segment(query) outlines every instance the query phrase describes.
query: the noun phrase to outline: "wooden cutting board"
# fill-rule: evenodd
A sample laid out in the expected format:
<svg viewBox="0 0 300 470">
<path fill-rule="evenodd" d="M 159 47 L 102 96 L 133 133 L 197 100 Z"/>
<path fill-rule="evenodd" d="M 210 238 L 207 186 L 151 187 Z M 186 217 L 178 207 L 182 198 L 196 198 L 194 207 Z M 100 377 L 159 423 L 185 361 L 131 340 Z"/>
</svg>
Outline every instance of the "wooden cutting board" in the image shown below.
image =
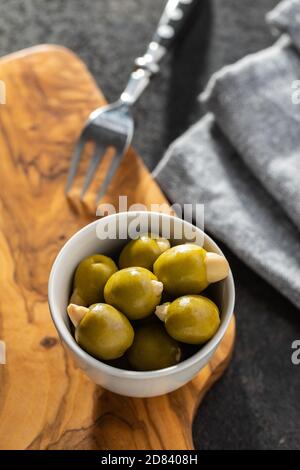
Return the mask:
<svg viewBox="0 0 300 470">
<path fill-rule="evenodd" d="M 85 224 L 95 219 L 94 203 L 89 201 L 84 205 L 78 203 L 76 188 L 69 201 L 64 196 L 63 189 L 73 147 L 79 132 L 91 110 L 106 102 L 83 63 L 70 51 L 60 47 L 40 46 L 3 58 L 0 62 L 0 79 L 6 83 L 6 104 L 0 106 L 0 339 L 5 340 L 7 351 L 7 364 L 0 366 L 0 449 L 193 449 L 191 429 L 194 414 L 205 393 L 222 374 L 229 362 L 234 343 L 235 325 L 233 320 L 221 345 L 211 361 L 192 382 L 177 391 L 162 397 L 147 399 L 133 399 L 115 395 L 93 384 L 76 366 L 61 345 L 50 317 L 47 302 L 47 283 L 51 265 L 59 249 L 72 234 Z M 141 203 L 146 204 L 167 202 L 134 150 L 129 150 L 107 194 L 106 201 L 116 203 L 119 194 L 128 194 L 128 203 Z M 108 155 L 98 176 L 103 177 L 109 159 Z"/>
</svg>

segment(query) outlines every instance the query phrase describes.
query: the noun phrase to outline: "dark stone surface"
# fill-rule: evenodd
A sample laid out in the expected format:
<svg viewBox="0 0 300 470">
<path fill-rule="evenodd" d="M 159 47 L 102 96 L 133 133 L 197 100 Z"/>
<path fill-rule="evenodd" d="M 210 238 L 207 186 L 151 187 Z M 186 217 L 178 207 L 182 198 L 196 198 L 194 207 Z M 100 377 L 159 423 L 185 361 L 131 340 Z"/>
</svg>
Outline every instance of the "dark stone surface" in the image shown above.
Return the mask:
<svg viewBox="0 0 300 470">
<path fill-rule="evenodd" d="M 210 392 L 203 403 L 195 420 L 193 432 L 196 447 L 200 449 L 226 448 L 233 449 L 300 448 L 300 435 L 298 427 L 300 420 L 300 368 L 291 364 L 291 342 L 300 337 L 300 314 L 289 302 L 231 255 L 226 249 L 232 265 L 237 285 L 237 298 L 236 309 L 238 329 L 235 353 L 229 371 Z M 193 16 L 185 29 L 185 36 L 162 66 L 161 75 L 156 78 L 135 108 L 137 126 L 134 144 L 150 169 L 154 168 L 169 143 L 202 114 L 196 98 L 211 74 L 222 66 L 235 61 L 247 54 L 268 46 L 273 40 L 264 22 L 264 14 L 276 5 L 277 0 L 199 0 Z M 62 44 L 74 50 L 87 64 L 109 100 L 115 99 L 124 87 L 135 57 L 143 53 L 146 42 L 150 39 L 164 2 L 159 0 L 2 0 L 0 18 L 0 56 L 42 42 Z"/>
<path fill-rule="evenodd" d="M 234 274 L 236 285 L 236 296 L 237 339 L 233 359 L 227 372 L 211 390 L 200 408 L 194 423 L 193 434 L 198 449 L 300 449 L 299 423 L 300 413 L 299 395 L 300 385 L 300 366 L 293 365 L 291 361 L 291 344 L 296 338 L 300 339 L 300 330 L 299 311 L 269 285 L 241 263 L 224 247 Z"/>
</svg>

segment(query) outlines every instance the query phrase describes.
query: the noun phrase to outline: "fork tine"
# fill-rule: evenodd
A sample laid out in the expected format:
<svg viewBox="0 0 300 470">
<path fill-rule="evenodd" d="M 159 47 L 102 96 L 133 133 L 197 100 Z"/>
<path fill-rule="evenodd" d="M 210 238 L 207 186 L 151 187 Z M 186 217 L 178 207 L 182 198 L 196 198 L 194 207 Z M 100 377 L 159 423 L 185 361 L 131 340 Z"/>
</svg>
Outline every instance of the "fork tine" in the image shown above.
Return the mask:
<svg viewBox="0 0 300 470">
<path fill-rule="evenodd" d="M 85 143 L 85 139 L 81 136 L 78 141 L 75 147 L 72 158 L 71 163 L 70 169 L 68 175 L 67 181 L 65 187 L 65 194 L 66 192 L 67 194 L 71 187 L 77 171 L 80 159 Z"/>
<path fill-rule="evenodd" d="M 126 153 L 128 146 L 127 146 L 121 150 L 117 150 L 116 153 L 113 157 L 113 159 L 109 169 L 100 187 L 97 195 L 96 202 L 98 203 L 105 193 L 105 192 L 111 181 L 117 169 L 118 168 L 123 155 Z"/>
<path fill-rule="evenodd" d="M 86 175 L 82 189 L 80 196 L 80 199 L 84 199 L 83 198 L 91 183 L 95 174 L 97 168 L 104 154 L 105 149 L 100 145 L 96 142 L 95 147 Z"/>
</svg>

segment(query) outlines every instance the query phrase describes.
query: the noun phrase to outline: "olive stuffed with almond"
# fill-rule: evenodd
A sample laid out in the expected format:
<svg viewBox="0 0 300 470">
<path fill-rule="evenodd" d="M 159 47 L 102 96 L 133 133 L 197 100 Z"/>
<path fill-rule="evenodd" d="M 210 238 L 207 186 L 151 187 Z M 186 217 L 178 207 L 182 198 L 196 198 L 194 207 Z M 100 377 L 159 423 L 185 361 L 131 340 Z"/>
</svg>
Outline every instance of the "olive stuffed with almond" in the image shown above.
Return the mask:
<svg viewBox="0 0 300 470">
<path fill-rule="evenodd" d="M 131 320 L 138 320 L 146 317 L 155 311 L 155 307 L 160 303 L 163 287 L 162 283 L 158 281 L 155 275 L 150 271 L 144 268 L 138 267 L 129 267 L 116 272 L 110 277 L 105 286 L 104 291 L 105 301 L 119 310 L 127 316 Z"/>
<path fill-rule="evenodd" d="M 213 337 L 218 329 L 220 324 L 220 316 L 218 307 L 212 300 L 200 295 L 187 295 L 178 298 L 172 302 L 168 302 L 156 308 L 156 315 L 164 322 L 167 333 L 173 338 L 181 342 L 191 344 L 203 344 Z"/>
<path fill-rule="evenodd" d="M 93 356 L 101 360 L 111 360 L 119 358 L 124 355 L 125 351 L 131 346 L 134 338 L 134 331 L 126 316 L 110 305 L 99 303 L 93 305 L 89 308 L 72 304 L 69 305 L 67 310 L 70 318 L 75 327 L 75 338 L 78 344 L 87 352 Z"/>
<path fill-rule="evenodd" d="M 103 302 L 104 298 L 103 294 L 104 286 L 111 275 L 116 272 L 118 268 L 112 259 L 104 255 L 98 254 L 94 254 L 82 260 L 79 264 L 75 272 L 73 287 L 73 292 L 71 296 L 70 302 L 78 305 L 89 306 L 94 303 Z"/>
<path fill-rule="evenodd" d="M 216 282 L 226 278 L 229 272 L 229 266 L 225 257 L 215 253 L 208 252 L 203 248 L 194 244 L 182 244 L 171 248 L 162 253 L 155 262 L 153 268 L 154 273 L 158 279 L 163 283 L 164 289 L 167 293 L 173 296 L 181 296 L 187 294 L 198 294 L 208 287 L 210 283 Z"/>
</svg>

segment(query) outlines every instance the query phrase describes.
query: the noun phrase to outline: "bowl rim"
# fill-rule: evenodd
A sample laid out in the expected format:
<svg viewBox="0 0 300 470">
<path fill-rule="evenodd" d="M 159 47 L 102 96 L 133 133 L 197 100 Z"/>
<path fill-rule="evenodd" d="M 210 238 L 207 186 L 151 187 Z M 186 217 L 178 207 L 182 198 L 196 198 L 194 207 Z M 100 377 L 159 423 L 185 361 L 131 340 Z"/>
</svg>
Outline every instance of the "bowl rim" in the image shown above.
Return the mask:
<svg viewBox="0 0 300 470">
<path fill-rule="evenodd" d="M 121 378 L 125 378 L 139 380 L 154 378 L 177 374 L 203 360 L 214 351 L 224 337 L 233 315 L 235 300 L 235 289 L 233 276 L 230 268 L 228 277 L 224 281 L 228 290 L 228 305 L 227 310 L 223 313 L 224 319 L 215 335 L 197 352 L 183 361 L 173 366 L 152 371 L 133 371 L 121 369 L 107 364 L 95 358 L 83 350 L 77 343 L 72 334 L 67 327 L 59 310 L 56 306 L 54 296 L 56 272 L 59 268 L 67 248 L 74 243 L 86 233 L 91 231 L 100 221 L 105 219 L 119 217 L 126 214 L 137 216 L 141 214 L 149 214 L 173 220 L 177 219 L 197 231 L 203 236 L 205 241 L 208 241 L 220 254 L 224 254 L 215 241 L 202 230 L 196 226 L 176 216 L 159 212 L 149 211 L 124 211 L 108 215 L 100 219 L 98 219 L 86 225 L 72 235 L 62 247 L 58 253 L 51 268 L 48 284 L 48 300 L 49 308 L 52 319 L 61 339 L 68 347 L 74 355 L 89 366 L 98 370 L 102 370 L 106 374 Z"/>
</svg>

